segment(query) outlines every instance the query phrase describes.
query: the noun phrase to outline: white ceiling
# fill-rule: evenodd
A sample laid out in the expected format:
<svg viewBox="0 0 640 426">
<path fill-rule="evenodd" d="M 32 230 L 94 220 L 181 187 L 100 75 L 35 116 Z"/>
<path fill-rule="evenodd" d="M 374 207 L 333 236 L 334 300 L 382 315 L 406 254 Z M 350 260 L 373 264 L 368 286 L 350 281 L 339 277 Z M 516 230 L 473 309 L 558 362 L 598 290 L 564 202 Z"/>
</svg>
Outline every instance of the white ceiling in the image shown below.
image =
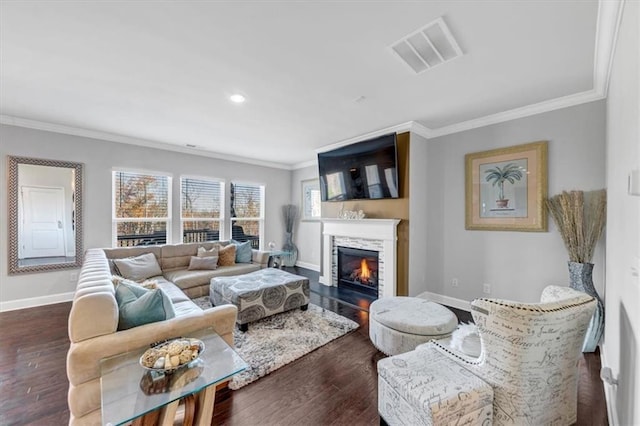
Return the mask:
<svg viewBox="0 0 640 426">
<path fill-rule="evenodd" d="M 435 132 L 471 120 L 562 97 L 593 91 L 598 1 L 580 1 L 498 1 L 244 2 L 162 1 L 98 2 L 48 1 L 2 2 L 0 6 L 0 113 L 5 116 L 109 133 L 149 141 L 184 146 L 191 143 L 201 150 L 290 165 L 313 159 L 317 148 L 413 120 Z M 442 15 L 465 55 L 417 75 L 401 62 L 388 46 Z M 247 103 L 238 106 L 229 102 L 228 95 L 238 92 L 246 95 Z"/>
</svg>

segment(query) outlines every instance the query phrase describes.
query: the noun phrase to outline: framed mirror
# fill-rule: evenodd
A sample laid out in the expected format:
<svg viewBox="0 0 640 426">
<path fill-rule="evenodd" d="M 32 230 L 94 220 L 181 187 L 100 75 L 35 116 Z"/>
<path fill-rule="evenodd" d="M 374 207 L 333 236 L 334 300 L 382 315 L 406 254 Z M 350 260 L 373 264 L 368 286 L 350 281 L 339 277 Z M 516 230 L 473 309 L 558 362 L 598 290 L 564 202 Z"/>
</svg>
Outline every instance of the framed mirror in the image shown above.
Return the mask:
<svg viewBox="0 0 640 426">
<path fill-rule="evenodd" d="M 82 200 L 83 164 L 74 162 L 8 156 L 8 198 L 9 274 L 16 274 L 42 272 L 78 268 L 82 265 L 83 247 L 82 222 Z"/>
</svg>

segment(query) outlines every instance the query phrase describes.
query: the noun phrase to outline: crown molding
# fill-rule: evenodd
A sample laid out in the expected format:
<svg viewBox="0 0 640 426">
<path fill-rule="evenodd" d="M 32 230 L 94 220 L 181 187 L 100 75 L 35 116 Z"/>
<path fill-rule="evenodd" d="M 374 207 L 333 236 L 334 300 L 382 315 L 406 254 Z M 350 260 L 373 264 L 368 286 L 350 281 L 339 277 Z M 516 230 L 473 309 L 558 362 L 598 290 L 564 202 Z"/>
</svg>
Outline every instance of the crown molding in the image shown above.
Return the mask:
<svg viewBox="0 0 640 426">
<path fill-rule="evenodd" d="M 291 166 L 291 170 L 296 170 L 312 166 L 316 166 L 317 164 L 317 160 L 313 159 L 315 160 L 310 160 L 303 162 L 297 163 Z"/>
<path fill-rule="evenodd" d="M 610 77 L 610 73 L 613 61 L 618 34 L 624 6 L 624 0 L 600 0 L 598 6 L 598 12 L 594 52 L 594 89 L 604 97 L 607 96 Z"/>
<path fill-rule="evenodd" d="M 5 115 L 0 115 L 0 124 L 46 131 L 95 139 L 125 144 L 134 145 L 206 157 L 235 162 L 277 169 L 292 170 L 292 166 L 287 164 L 258 160 L 231 155 L 217 153 L 200 149 L 180 146 L 161 142 L 142 139 L 100 131 L 34 120 Z"/>
<path fill-rule="evenodd" d="M 364 140 L 373 138 L 387 134 L 391 133 L 395 133 L 407 131 L 410 131 L 412 126 L 414 122 L 411 121 L 384 128 L 364 134 L 346 139 L 338 142 L 315 149 L 315 152 L 318 153 L 329 151 L 338 148 L 357 142 Z"/>
<path fill-rule="evenodd" d="M 411 122 L 411 124 L 410 131 L 426 139 L 433 137 L 433 130 L 423 125 L 418 122 L 414 121 L 415 122 Z"/>
<path fill-rule="evenodd" d="M 431 130 L 431 138 L 442 136 L 487 126 L 530 116 L 591 102 L 603 99 L 605 96 L 593 89 L 591 90 L 557 98 L 494 114 Z"/>
</svg>

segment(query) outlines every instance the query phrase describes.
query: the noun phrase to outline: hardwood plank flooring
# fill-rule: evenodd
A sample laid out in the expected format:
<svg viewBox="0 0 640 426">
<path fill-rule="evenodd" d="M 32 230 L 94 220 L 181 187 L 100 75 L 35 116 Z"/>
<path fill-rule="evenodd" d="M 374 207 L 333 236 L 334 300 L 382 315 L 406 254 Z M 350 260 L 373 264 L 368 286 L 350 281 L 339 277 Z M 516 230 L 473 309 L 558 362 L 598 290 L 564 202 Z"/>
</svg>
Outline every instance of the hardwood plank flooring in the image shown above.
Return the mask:
<svg viewBox="0 0 640 426">
<path fill-rule="evenodd" d="M 225 389 L 217 393 L 213 420 L 214 424 L 233 425 L 378 425 L 376 361 L 384 357 L 368 340 L 368 311 L 356 303 L 343 303 L 334 295 L 320 294 L 312 291 L 311 302 L 358 322 L 360 328 L 322 347 L 267 376 L 237 391 Z M 0 425 L 64 425 L 68 423 L 67 394 L 68 387 L 65 364 L 69 341 L 67 335 L 67 321 L 71 303 L 63 303 L 27 309 L 0 313 Z M 586 353 L 580 363 L 578 406 L 578 425 L 608 425 L 603 387 L 599 378 L 600 355 Z M 317 285 L 317 273 L 300 269 L 292 272 L 309 274 Z"/>
</svg>

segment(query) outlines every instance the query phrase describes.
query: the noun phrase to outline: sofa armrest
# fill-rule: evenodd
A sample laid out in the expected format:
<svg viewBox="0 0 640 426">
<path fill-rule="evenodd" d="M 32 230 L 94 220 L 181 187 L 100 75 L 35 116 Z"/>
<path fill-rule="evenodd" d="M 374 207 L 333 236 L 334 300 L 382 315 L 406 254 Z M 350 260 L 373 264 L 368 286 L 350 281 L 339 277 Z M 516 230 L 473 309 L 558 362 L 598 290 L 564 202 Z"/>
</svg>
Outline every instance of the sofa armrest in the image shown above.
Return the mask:
<svg viewBox="0 0 640 426">
<path fill-rule="evenodd" d="M 270 252 L 268 251 L 264 251 L 253 249 L 252 250 L 252 263 L 257 264 L 259 264 L 261 269 L 267 267 L 269 262 Z"/>
<path fill-rule="evenodd" d="M 224 305 L 162 321 L 148 324 L 85 340 L 71 344 L 67 357 L 67 374 L 71 384 L 77 385 L 100 377 L 100 359 L 109 357 L 145 347 L 162 340 L 180 336 L 186 336 L 190 333 L 204 328 L 211 327 L 233 347 L 232 333 L 235 326 L 237 314 L 237 308 L 233 305 Z"/>
</svg>

